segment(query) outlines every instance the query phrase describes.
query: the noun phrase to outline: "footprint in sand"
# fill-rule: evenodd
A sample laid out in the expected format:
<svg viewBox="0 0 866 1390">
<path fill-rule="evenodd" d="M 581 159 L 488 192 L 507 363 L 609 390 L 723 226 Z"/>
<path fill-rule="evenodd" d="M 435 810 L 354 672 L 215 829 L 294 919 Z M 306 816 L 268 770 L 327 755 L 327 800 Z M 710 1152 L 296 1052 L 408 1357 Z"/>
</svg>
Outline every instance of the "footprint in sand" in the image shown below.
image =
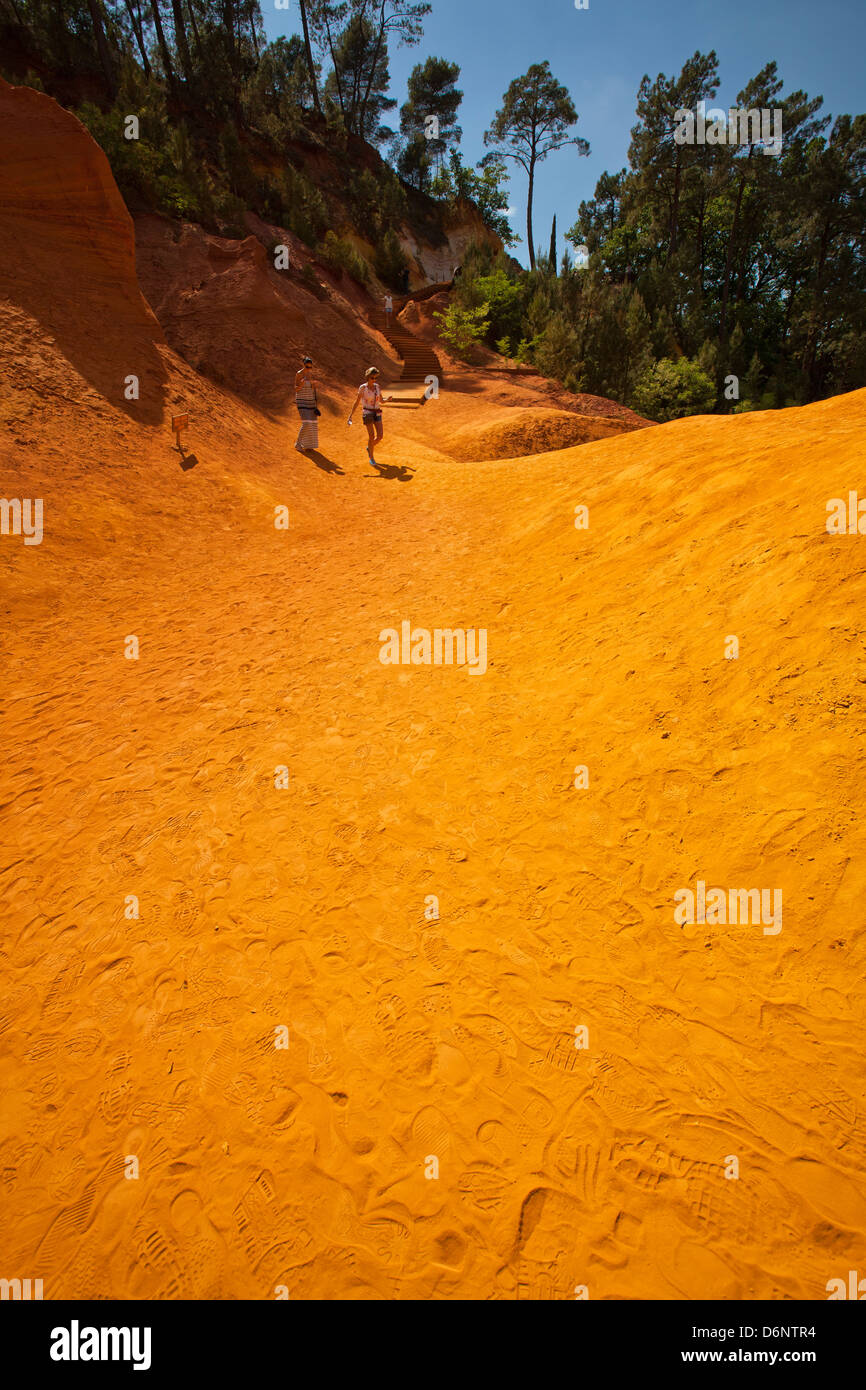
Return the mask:
<svg viewBox="0 0 866 1390">
<path fill-rule="evenodd" d="M 483 1211 L 493 1211 L 502 1205 L 508 1185 L 500 1170 L 492 1165 L 476 1164 L 461 1174 L 458 1180 L 458 1187 L 461 1197 L 470 1204 Z"/>
<path fill-rule="evenodd" d="M 247 1187 L 234 1210 L 233 1215 L 237 1231 L 251 1261 L 257 1260 L 265 1248 L 274 1223 L 276 1208 L 276 1193 L 274 1175 L 264 1168 Z"/>
<path fill-rule="evenodd" d="M 412 1123 L 411 1133 L 414 1144 L 424 1155 L 430 1154 L 442 1158 L 450 1151 L 453 1138 L 454 1128 L 440 1111 L 432 1106 L 427 1106 L 418 1111 Z"/>
<path fill-rule="evenodd" d="M 589 1067 L 593 1094 L 601 1108 L 613 1122 L 627 1128 L 633 1125 L 637 1116 L 649 1112 L 655 1120 L 660 1121 L 673 1109 L 657 1086 L 643 1073 L 639 1073 L 627 1062 L 608 1053 L 603 1053 L 591 1060 Z"/>
<path fill-rule="evenodd" d="M 127 1077 L 130 1064 L 130 1057 L 128 1053 L 121 1053 L 114 1058 L 106 1073 L 107 1087 L 99 1094 L 98 1105 L 100 1113 L 109 1125 L 116 1127 L 128 1117 L 131 1093 L 132 1089 Z"/>
<path fill-rule="evenodd" d="M 417 1079 L 430 1075 L 434 1065 L 437 1051 L 437 1043 L 431 1034 L 422 1029 L 410 1029 L 396 1032 L 387 1040 L 386 1049 L 392 1067 L 408 1078 Z"/>
</svg>

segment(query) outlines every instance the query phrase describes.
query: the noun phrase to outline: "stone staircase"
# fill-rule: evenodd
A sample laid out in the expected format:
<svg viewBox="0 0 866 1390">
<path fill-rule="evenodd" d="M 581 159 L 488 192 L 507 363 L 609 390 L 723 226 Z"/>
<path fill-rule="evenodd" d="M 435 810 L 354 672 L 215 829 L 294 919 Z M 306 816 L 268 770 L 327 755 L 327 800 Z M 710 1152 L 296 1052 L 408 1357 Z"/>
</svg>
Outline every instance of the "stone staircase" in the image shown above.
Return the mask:
<svg viewBox="0 0 866 1390">
<path fill-rule="evenodd" d="M 392 296 L 393 308 L 390 325 L 386 321 L 385 308 L 376 308 L 369 315 L 369 323 L 387 339 L 404 363 L 400 379 L 387 387 L 387 393 L 393 397 L 388 407 L 416 409 L 424 404 L 429 388 L 426 378 L 432 375 L 436 377 L 441 388 L 443 377 L 442 367 L 434 350 L 398 322 L 396 318 L 406 303 L 413 299 L 427 298 L 445 289 L 451 288 L 451 281 L 429 286 L 418 292 Z"/>
</svg>

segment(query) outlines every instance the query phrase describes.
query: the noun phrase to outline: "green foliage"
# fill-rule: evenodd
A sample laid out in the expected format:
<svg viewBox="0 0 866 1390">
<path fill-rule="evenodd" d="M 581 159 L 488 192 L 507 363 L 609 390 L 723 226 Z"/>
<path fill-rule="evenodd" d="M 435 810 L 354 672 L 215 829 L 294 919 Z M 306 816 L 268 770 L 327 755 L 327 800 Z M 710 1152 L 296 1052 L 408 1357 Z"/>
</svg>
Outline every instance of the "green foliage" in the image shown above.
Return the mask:
<svg viewBox="0 0 866 1390">
<path fill-rule="evenodd" d="M 440 335 L 450 350 L 457 356 L 470 361 L 475 345 L 484 338 L 490 328 L 486 317 L 489 305 L 483 304 L 475 308 L 467 308 L 452 302 L 444 312 L 436 311 L 433 316 L 440 324 Z"/>
<path fill-rule="evenodd" d="M 647 367 L 636 384 L 634 395 L 635 410 L 649 418 L 661 423 L 694 414 L 708 413 L 715 405 L 716 394 L 714 383 L 696 362 L 683 358 L 675 360 L 666 358 Z"/>
<path fill-rule="evenodd" d="M 395 133 L 380 123 L 383 115 L 397 106 L 396 100 L 387 95 L 390 83 L 387 42 L 381 39 L 380 26 L 359 9 L 350 13 L 347 25 L 337 36 L 331 47 L 334 65 L 326 81 L 324 90 L 326 102 L 335 114 L 338 110 L 347 130 L 373 143 L 379 143 Z"/>
<path fill-rule="evenodd" d="M 367 238 L 383 234 L 388 229 L 395 227 L 407 214 L 406 194 L 393 170 L 384 164 L 378 176 L 366 168 L 351 176 L 346 186 L 346 197 L 354 228 Z"/>
<path fill-rule="evenodd" d="M 460 66 L 443 58 L 431 57 L 414 67 L 408 79 L 408 100 L 401 108 L 400 119 L 401 142 L 398 163 L 401 175 L 418 188 L 427 189 L 432 168 L 441 161 L 448 147 L 460 143 L 462 131 L 455 121 L 463 94 L 455 86 L 460 74 Z M 428 122 L 434 116 L 438 124 L 438 135 L 433 135 Z"/>
<path fill-rule="evenodd" d="M 485 305 L 485 316 L 488 320 L 487 339 L 490 344 L 503 337 L 518 339 L 521 331 L 523 298 L 521 288 L 506 271 L 501 257 L 483 273 L 478 272 L 472 258 L 466 256 L 451 300 L 459 306 L 470 310 Z"/>
<path fill-rule="evenodd" d="M 323 241 L 316 249 L 317 257 L 332 269 L 345 271 L 360 283 L 366 283 L 369 278 L 369 268 L 364 258 L 347 238 L 340 238 L 331 230 L 327 230 Z"/>
<path fill-rule="evenodd" d="M 86 102 L 77 109 L 75 114 L 106 154 L 119 187 L 125 192 L 134 191 L 146 198 L 155 196 L 160 176 L 169 173 L 171 167 L 163 152 L 150 141 L 142 131 L 137 141 L 127 140 L 124 133 L 125 125 L 124 115 L 118 108 L 104 112 L 92 102 Z"/>
<path fill-rule="evenodd" d="M 309 246 L 314 246 L 324 233 L 331 219 L 320 189 L 302 172 L 287 164 L 276 177 L 262 180 L 257 200 L 263 215 L 269 220 L 291 231 Z"/>
<path fill-rule="evenodd" d="M 377 244 L 374 253 L 373 267 L 379 279 L 384 283 L 395 289 L 400 287 L 402 276 L 408 265 L 408 261 L 395 231 L 389 228 Z"/>
<path fill-rule="evenodd" d="M 117 108 L 104 112 L 92 103 L 84 103 L 75 113 L 106 154 L 119 187 L 126 196 L 136 197 L 172 217 L 211 223 L 215 212 L 213 185 L 206 171 L 195 157 L 186 126 L 181 121 L 173 129 L 165 130 L 143 113 L 138 140 L 127 140 L 125 136 L 125 112 Z M 155 132 L 158 145 L 148 135 L 148 127 Z"/>
<path fill-rule="evenodd" d="M 430 183 L 430 192 L 433 197 L 455 203 L 461 197 L 474 203 L 485 225 L 497 234 L 506 246 L 516 244 L 520 239 L 513 231 L 505 213 L 508 206 L 508 197 L 502 185 L 508 180 L 503 162 L 488 159 L 480 173 L 465 165 L 458 151 L 451 150 L 449 157 L 449 164 Z"/>
<path fill-rule="evenodd" d="M 310 100 L 311 84 L 302 40 L 298 35 L 288 38 L 281 36 L 265 48 L 253 72 L 243 85 L 241 96 L 241 107 L 248 125 L 268 135 L 277 143 L 298 133 L 302 126 L 302 106 Z"/>
<path fill-rule="evenodd" d="M 424 0 L 384 0 L 372 7 L 362 0 L 306 0 L 311 30 L 321 53 L 327 53 L 333 63 L 324 87 L 325 109 L 330 119 L 341 122 L 345 130 L 377 144 L 395 133 L 380 124 L 381 116 L 398 105 L 388 94 L 389 82 L 388 40 L 393 37 L 401 45 L 413 46 L 419 42 L 423 31 L 423 20 L 432 7 Z"/>
</svg>

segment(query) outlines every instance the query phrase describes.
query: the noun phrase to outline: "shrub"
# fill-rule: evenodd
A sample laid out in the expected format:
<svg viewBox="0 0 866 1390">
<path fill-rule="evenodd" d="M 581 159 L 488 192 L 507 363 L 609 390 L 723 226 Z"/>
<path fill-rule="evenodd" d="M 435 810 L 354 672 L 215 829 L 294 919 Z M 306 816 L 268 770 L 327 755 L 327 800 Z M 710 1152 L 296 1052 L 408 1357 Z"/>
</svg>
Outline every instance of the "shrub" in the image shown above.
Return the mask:
<svg viewBox="0 0 866 1390">
<path fill-rule="evenodd" d="M 316 253 L 320 260 L 333 269 L 345 271 L 360 283 L 366 283 L 369 277 L 369 269 L 366 262 L 354 246 L 348 239 L 338 237 L 330 229 L 325 235 L 324 241 L 317 247 Z"/>
<path fill-rule="evenodd" d="M 488 341 L 492 342 L 501 337 L 515 338 L 519 337 L 521 326 L 522 297 L 519 286 L 513 282 L 502 267 L 493 268 L 488 274 L 468 274 L 464 265 L 455 293 L 456 300 L 461 307 L 474 308 L 483 304 L 487 305 L 488 329 Z"/>
<path fill-rule="evenodd" d="M 645 369 L 637 381 L 634 392 L 634 406 L 637 411 L 655 421 L 662 422 L 711 411 L 716 403 L 716 392 L 714 384 L 695 362 L 685 358 L 676 359 L 664 358 Z"/>
<path fill-rule="evenodd" d="M 147 199 L 156 199 L 158 195 L 158 180 L 161 172 L 170 176 L 172 171 L 160 151 L 142 134 L 138 140 L 128 141 L 125 137 L 125 116 L 117 107 L 105 113 L 93 103 L 86 102 L 74 112 L 107 156 L 114 176 L 123 193 L 135 192 Z"/>
<path fill-rule="evenodd" d="M 554 313 L 533 344 L 533 356 L 534 364 L 542 374 L 565 382 L 568 377 L 573 374 L 579 358 L 579 340 L 576 332 L 562 313 Z"/>
<path fill-rule="evenodd" d="M 356 230 L 369 239 L 385 234 L 390 229 L 395 228 L 406 214 L 407 206 L 405 191 L 391 168 L 385 165 L 377 177 L 368 169 L 364 169 L 350 177 L 345 188 L 346 200 L 352 223 Z"/>
<path fill-rule="evenodd" d="M 288 165 L 277 179 L 277 190 L 282 206 L 282 223 L 309 246 L 314 246 L 325 231 L 330 219 L 325 201 L 319 189 L 300 171 Z"/>
<path fill-rule="evenodd" d="M 399 289 L 403 273 L 409 264 L 395 231 L 389 228 L 376 246 L 373 263 L 377 276 L 386 284 Z"/>
<path fill-rule="evenodd" d="M 489 308 L 486 303 L 475 308 L 468 309 L 452 302 L 444 312 L 435 312 L 433 316 L 441 324 L 440 335 L 448 347 L 460 358 L 469 359 L 477 342 L 483 339 L 489 328 L 489 321 L 485 318 Z"/>
<path fill-rule="evenodd" d="M 231 192 L 225 192 L 218 197 L 215 204 L 216 212 L 219 223 L 219 235 L 228 239 L 243 240 L 248 234 L 244 220 L 246 208 L 243 200 Z"/>
</svg>

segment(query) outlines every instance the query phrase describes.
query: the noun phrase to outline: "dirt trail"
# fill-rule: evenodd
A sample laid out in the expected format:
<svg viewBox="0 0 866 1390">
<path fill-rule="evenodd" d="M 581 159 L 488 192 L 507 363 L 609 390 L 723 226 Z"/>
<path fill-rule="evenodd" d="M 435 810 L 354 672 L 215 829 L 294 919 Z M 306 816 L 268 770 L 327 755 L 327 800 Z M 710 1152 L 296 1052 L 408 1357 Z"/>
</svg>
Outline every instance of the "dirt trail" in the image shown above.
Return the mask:
<svg viewBox="0 0 866 1390">
<path fill-rule="evenodd" d="M 344 424 L 352 393 L 325 406 L 319 457 L 304 460 L 290 448 L 297 422 L 266 417 L 207 383 L 155 339 L 164 393 L 156 424 L 98 396 L 28 307 L 5 308 L 2 495 L 45 499 L 43 544 L 2 536 L 4 1006 L 0 1050 L 3 1277 L 43 1278 L 46 1298 L 266 1298 L 494 1298 L 666 1298 L 826 1298 L 826 1282 L 866 1263 L 862 1045 L 864 950 L 862 537 L 826 534 L 826 500 L 847 494 L 866 434 L 866 391 L 791 412 L 686 421 L 518 460 L 456 463 L 447 451 L 478 397 L 446 389 L 419 411 L 387 413 L 382 475 L 366 467 L 361 429 Z M 675 894 L 702 879 L 710 886 L 783 890 L 783 930 L 675 922 Z M 380 633 L 401 626 L 487 630 L 488 670 L 380 663 Z M 167 415 L 190 407 L 189 468 L 172 449 Z"/>
</svg>

